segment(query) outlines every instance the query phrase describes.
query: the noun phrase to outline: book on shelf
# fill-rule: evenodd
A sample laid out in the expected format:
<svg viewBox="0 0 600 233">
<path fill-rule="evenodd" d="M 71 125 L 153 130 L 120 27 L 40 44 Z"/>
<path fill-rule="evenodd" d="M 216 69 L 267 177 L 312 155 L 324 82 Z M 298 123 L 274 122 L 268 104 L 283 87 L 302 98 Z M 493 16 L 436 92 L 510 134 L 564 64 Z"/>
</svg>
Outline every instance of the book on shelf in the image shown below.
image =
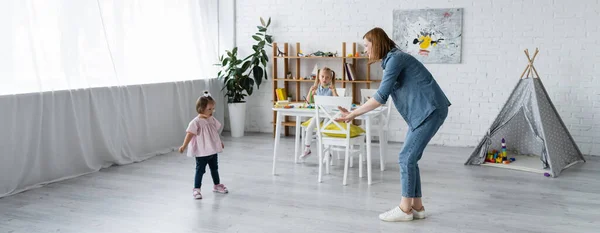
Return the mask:
<svg viewBox="0 0 600 233">
<path fill-rule="evenodd" d="M 356 80 L 355 73 L 353 69 L 353 67 L 351 63 L 345 63 L 345 68 L 347 76 L 347 80 L 351 81 Z"/>
<path fill-rule="evenodd" d="M 277 88 L 276 91 L 277 99 L 278 101 L 282 101 L 287 100 L 287 94 L 285 88 Z"/>
</svg>

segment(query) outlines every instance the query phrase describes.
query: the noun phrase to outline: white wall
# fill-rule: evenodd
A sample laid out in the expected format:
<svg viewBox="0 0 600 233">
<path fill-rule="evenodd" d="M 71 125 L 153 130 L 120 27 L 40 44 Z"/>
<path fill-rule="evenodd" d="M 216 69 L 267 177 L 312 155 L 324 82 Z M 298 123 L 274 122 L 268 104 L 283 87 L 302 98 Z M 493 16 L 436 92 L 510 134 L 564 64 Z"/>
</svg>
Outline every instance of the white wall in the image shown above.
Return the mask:
<svg viewBox="0 0 600 233">
<path fill-rule="evenodd" d="M 516 83 L 527 63 L 523 50 L 539 47 L 541 51 L 536 60 L 536 67 L 558 111 L 583 153 L 600 155 L 600 48 L 600 33 L 598 28 L 600 1 L 563 1 L 531 0 L 527 1 L 455 0 L 405 1 L 369 1 L 297 0 L 293 1 L 273 0 L 237 0 L 236 5 L 236 43 L 243 55 L 249 54 L 253 41 L 250 36 L 255 32 L 259 17 L 272 17 L 273 22 L 270 31 L 277 42 L 300 42 L 305 53 L 321 50 L 341 51 L 341 41 L 361 43 L 364 33 L 374 27 L 382 27 L 392 36 L 392 13 L 394 9 L 438 8 L 464 7 L 462 64 L 426 64 L 453 104 L 446 122 L 432 141 L 433 144 L 457 146 L 475 146 L 494 119 Z M 249 100 L 249 110 L 246 131 L 272 132 L 271 89 L 272 84 L 270 79 Z M 391 138 L 395 141 L 403 141 L 407 126 L 395 111 L 391 124 Z M 380 76 L 381 72 L 378 65 L 373 65 L 373 73 Z M 311 67 L 303 67 L 303 72 L 308 72 Z"/>
</svg>

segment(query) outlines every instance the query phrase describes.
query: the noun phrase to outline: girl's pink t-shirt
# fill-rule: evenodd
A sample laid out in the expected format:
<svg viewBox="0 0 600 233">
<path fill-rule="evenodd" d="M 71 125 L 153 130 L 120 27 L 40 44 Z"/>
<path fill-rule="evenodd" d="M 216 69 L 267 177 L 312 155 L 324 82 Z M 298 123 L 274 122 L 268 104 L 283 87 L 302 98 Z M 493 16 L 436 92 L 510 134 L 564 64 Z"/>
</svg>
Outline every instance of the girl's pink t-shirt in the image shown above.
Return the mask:
<svg viewBox="0 0 600 233">
<path fill-rule="evenodd" d="M 195 135 L 190 142 L 187 153 L 187 157 L 203 157 L 212 155 L 223 152 L 222 142 L 218 130 L 222 127 L 221 123 L 212 116 L 205 119 L 197 116 L 190 122 L 186 131 Z"/>
</svg>

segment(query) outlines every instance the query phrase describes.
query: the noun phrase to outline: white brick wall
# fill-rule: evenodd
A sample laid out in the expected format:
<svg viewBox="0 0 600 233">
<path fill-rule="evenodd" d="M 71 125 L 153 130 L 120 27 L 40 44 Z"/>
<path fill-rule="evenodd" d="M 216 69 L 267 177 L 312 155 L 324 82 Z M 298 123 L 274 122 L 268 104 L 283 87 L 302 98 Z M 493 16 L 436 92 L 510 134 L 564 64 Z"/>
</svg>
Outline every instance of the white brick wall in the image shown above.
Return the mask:
<svg viewBox="0 0 600 233">
<path fill-rule="evenodd" d="M 392 13 L 393 9 L 437 8 L 464 7 L 462 64 L 426 64 L 453 104 L 446 122 L 432 141 L 433 144 L 457 146 L 475 146 L 494 119 L 513 88 L 526 65 L 526 59 L 522 50 L 540 48 L 536 67 L 558 111 L 584 154 L 600 155 L 600 33 L 598 27 L 600 20 L 600 4 L 599 0 L 577 1 L 559 1 L 537 0 L 519 1 L 495 0 L 434 0 L 424 1 L 364 0 L 343 1 L 325 0 L 236 0 L 236 43 L 243 55 L 248 54 L 253 41 L 250 36 L 255 32 L 259 17 L 272 17 L 271 33 L 277 42 L 300 42 L 304 53 L 319 50 L 340 51 L 342 41 L 361 43 L 363 34 L 375 26 L 384 28 L 391 36 L 392 28 Z M 272 132 L 271 85 L 270 79 L 259 91 L 249 98 L 250 111 L 246 131 Z M 395 111 L 391 124 L 391 140 L 403 141 L 407 126 Z M 380 77 L 382 72 L 378 65 L 372 65 L 373 75 Z M 313 64 L 308 64 L 301 72 L 309 72 Z"/>
</svg>

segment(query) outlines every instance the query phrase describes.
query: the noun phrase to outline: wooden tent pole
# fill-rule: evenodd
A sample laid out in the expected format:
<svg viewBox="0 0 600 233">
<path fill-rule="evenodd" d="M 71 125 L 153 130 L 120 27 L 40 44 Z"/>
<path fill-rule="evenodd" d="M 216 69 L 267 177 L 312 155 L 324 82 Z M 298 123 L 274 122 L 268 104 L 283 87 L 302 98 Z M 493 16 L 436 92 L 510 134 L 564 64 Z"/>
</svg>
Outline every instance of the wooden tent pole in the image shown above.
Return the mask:
<svg viewBox="0 0 600 233">
<path fill-rule="evenodd" d="M 529 68 L 529 65 L 527 65 L 527 66 L 523 72 L 520 78 L 521 79 L 522 79 Z M 527 56 L 527 50 L 528 49 L 524 50 L 524 51 Z"/>
<path fill-rule="evenodd" d="M 538 55 L 539 50 L 537 47 L 531 62 L 531 66 L 534 72 L 537 77 L 538 79 L 539 77 L 539 75 L 533 64 L 533 62 L 534 62 L 537 55 Z"/>
</svg>

